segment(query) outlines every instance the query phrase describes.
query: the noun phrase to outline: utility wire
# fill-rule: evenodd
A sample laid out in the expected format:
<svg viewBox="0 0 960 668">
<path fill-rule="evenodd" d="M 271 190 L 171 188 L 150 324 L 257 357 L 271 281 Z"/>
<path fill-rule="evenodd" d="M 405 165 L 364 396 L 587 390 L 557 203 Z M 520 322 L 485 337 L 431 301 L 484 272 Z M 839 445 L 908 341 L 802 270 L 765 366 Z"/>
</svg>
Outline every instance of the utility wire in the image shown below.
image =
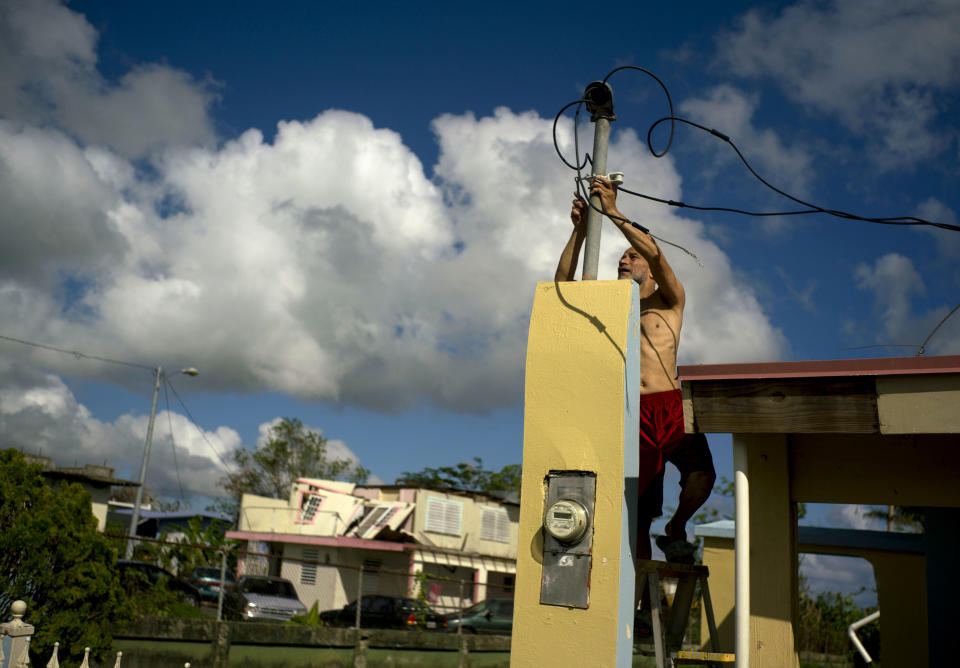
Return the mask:
<svg viewBox="0 0 960 668">
<path fill-rule="evenodd" d="M 960 308 L 960 304 L 958 304 L 942 319 L 926 338 L 920 346 L 917 355 L 921 355 L 925 352 L 925 348 L 927 344 L 934 335 L 949 318 Z"/>
<path fill-rule="evenodd" d="M 896 347 L 905 348 L 917 348 L 916 356 L 922 356 L 926 351 L 926 345 L 931 340 L 934 335 L 956 311 L 960 310 L 960 304 L 957 304 L 933 329 L 920 345 L 912 344 L 878 344 L 845 348 L 840 349 L 845 351 L 852 350 L 859 350 L 877 348 L 892 348 Z"/>
<path fill-rule="evenodd" d="M 582 105 L 588 101 L 584 98 L 567 103 L 556 115 L 553 123 L 552 134 L 555 151 L 565 165 L 578 173 L 575 182 L 577 191 L 590 207 L 602 214 L 629 224 L 663 243 L 677 248 L 693 258 L 699 266 L 703 268 L 703 263 L 693 252 L 678 244 L 651 233 L 649 229 L 636 222 L 623 217 L 609 214 L 594 205 L 590 200 L 590 196 L 582 184 L 585 179 L 582 174 L 582 170 L 588 163 L 592 165 L 592 160 L 589 153 L 585 153 L 583 162 L 580 161 L 579 140 L 579 116 Z M 577 105 L 576 111 L 574 115 L 574 132 L 575 164 L 571 164 L 565 157 L 559 147 L 557 136 L 557 125 L 562 114 L 573 105 Z M 646 73 L 657 81 L 663 89 L 666 96 L 669 108 L 672 116 L 673 110 L 672 100 L 668 90 L 661 80 L 645 69 L 633 66 L 624 66 L 614 70 L 604 78 L 604 83 L 614 72 L 624 69 L 634 69 Z M 662 157 L 669 149 L 673 139 L 674 130 L 672 124 L 666 148 L 659 155 L 655 153 L 655 157 Z M 631 191 L 626 191 L 632 194 L 638 194 Z"/>
<path fill-rule="evenodd" d="M 180 397 L 172 383 L 164 375 L 164 380 L 186 413 L 192 423 L 198 431 L 203 439 L 218 458 L 226 472 L 230 472 L 230 467 L 228 466 L 219 452 L 213 445 L 207 437 L 203 430 L 199 426 L 189 409 Z"/>
<path fill-rule="evenodd" d="M 0 339 L 33 347 L 62 353 L 71 355 L 77 358 L 88 359 L 152 371 L 155 371 L 155 367 L 89 354 L 74 350 L 70 350 L 8 336 L 0 335 Z"/>
<path fill-rule="evenodd" d="M 922 219 L 914 216 L 874 217 L 862 216 L 840 210 L 826 208 L 800 199 L 773 185 L 759 174 L 751 165 L 733 141 L 726 134 L 684 118 L 671 115 L 659 119 L 650 126 L 647 135 L 647 145 L 652 154 L 657 156 L 652 143 L 652 133 L 659 124 L 668 121 L 672 124 L 678 122 L 691 126 L 716 137 L 729 145 L 750 173 L 767 188 L 788 199 L 807 208 L 801 211 L 757 213 L 732 209 L 733 212 L 749 215 L 798 215 L 816 213 L 822 213 L 845 219 L 879 224 L 912 226 L 923 225 L 954 231 L 960 231 L 960 226 Z M 723 207 L 689 207 L 701 210 L 732 211 L 731 209 Z M 666 203 L 676 206 L 689 206 L 683 203 L 667 201 Z"/>
<path fill-rule="evenodd" d="M 675 115 L 669 91 L 663 81 L 644 68 L 629 65 L 614 68 L 602 79 L 605 84 L 613 74 L 622 70 L 635 70 L 648 75 L 658 83 L 665 93 L 671 114 L 656 121 L 648 128 L 647 139 L 648 148 L 653 156 L 659 158 L 667 154 L 672 145 L 676 123 L 682 123 L 706 132 L 729 144 L 744 165 L 755 178 L 772 191 L 806 208 L 799 210 L 761 212 L 729 207 L 695 205 L 656 197 L 624 188 L 618 188 L 626 193 L 666 205 L 702 211 L 717 211 L 757 217 L 807 215 L 820 213 L 844 219 L 878 224 L 908 226 L 923 225 L 951 231 L 960 231 L 960 226 L 924 219 L 914 216 L 869 217 L 820 206 L 800 199 L 775 186 L 765 179 L 752 167 L 743 154 L 728 135 L 690 120 Z M 578 193 L 582 177 L 581 170 L 590 160 L 589 154 L 585 154 L 584 162 L 580 164 L 578 137 L 578 122 L 580 107 L 588 100 L 579 99 L 565 105 L 555 117 L 553 127 L 554 146 L 559 157 L 566 166 L 577 171 Z M 556 136 L 556 129 L 560 116 L 573 105 L 578 105 L 574 120 L 575 158 L 577 164 L 571 164 L 560 151 Z M 653 148 L 652 135 L 659 124 L 670 121 L 670 132 L 667 144 L 659 153 Z M 653 237 L 677 247 L 692 255 L 687 249 L 658 237 Z M 632 221 L 625 221 L 644 231 L 649 232 L 646 228 Z"/>
<path fill-rule="evenodd" d="M 0 334 L 0 339 L 29 346 L 71 355 L 77 358 L 94 360 L 136 368 L 148 370 L 152 372 L 156 372 L 156 367 L 119 360 L 104 357 L 34 342 Z M 162 377 L 165 384 L 164 393 L 167 398 L 168 414 L 169 419 L 169 402 L 166 393 L 166 386 L 168 385 L 182 407 L 205 441 L 216 455 L 226 471 L 231 470 L 218 451 L 207 438 L 204 432 L 197 424 L 189 410 L 164 372 Z M 179 471 L 177 469 L 178 483 L 180 482 Z M 180 486 L 181 496 L 183 496 L 182 483 Z M 171 440 L 173 439 L 172 424 L 171 425 Z M 174 456 L 176 464 L 176 453 L 174 445 Z"/>
<path fill-rule="evenodd" d="M 186 498 L 184 492 L 177 459 L 175 439 L 174 437 L 171 412 L 167 387 L 168 383 L 164 382 L 164 398 L 168 416 L 168 422 L 176 474 L 181 499 L 186 505 Z M 164 373 L 164 381 L 166 378 Z"/>
</svg>

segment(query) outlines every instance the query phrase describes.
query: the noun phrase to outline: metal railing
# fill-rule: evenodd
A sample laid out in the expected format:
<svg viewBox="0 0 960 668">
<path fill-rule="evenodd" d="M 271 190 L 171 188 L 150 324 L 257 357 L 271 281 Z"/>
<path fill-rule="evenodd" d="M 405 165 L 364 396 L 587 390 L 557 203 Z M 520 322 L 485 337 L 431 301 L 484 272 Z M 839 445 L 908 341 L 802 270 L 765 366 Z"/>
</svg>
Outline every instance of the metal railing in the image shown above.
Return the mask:
<svg viewBox="0 0 960 668">
<path fill-rule="evenodd" d="M 362 596 L 377 595 L 411 598 L 422 602 L 437 614 L 451 616 L 457 614 L 457 634 L 462 633 L 462 611 L 485 599 L 513 599 L 514 584 L 490 582 L 477 582 L 473 578 L 453 577 L 432 573 L 376 567 L 362 564 L 310 559 L 249 551 L 243 542 L 239 547 L 193 544 L 184 541 L 153 539 L 140 536 L 137 541 L 154 545 L 195 549 L 218 553 L 221 575 L 218 590 L 217 621 L 224 619 L 224 598 L 227 589 L 225 575 L 227 559 L 235 555 L 239 566 L 237 576 L 246 575 L 280 575 L 283 563 L 289 563 L 356 572 L 355 589 L 346 599 L 359 603 L 352 628 L 363 629 Z M 129 536 L 117 534 L 105 534 L 120 541 L 130 540 Z M 318 612 L 343 609 L 335 606 L 325 606 L 321 611 L 318 605 Z M 347 591 L 349 578 L 341 577 L 341 586 Z M 252 559 L 260 562 L 256 569 L 249 569 Z M 290 577 L 296 587 L 309 586 Z M 378 585 L 369 586 L 374 577 L 378 580 Z M 309 609 L 314 601 L 302 601 Z M 506 577 L 515 578 L 515 574 L 503 572 Z M 437 564 L 435 568 L 444 568 L 444 564 Z M 363 578 L 367 578 L 366 592 Z M 471 571 L 469 566 L 458 566 Z"/>
<path fill-rule="evenodd" d="M 0 641 L 5 637 L 9 637 L 9 658 L 5 655 L 3 648 L 4 642 L 0 643 L 0 668 L 28 668 L 30 664 L 29 651 L 30 643 L 35 631 L 35 627 L 23 621 L 27 607 L 26 603 L 21 600 L 15 600 L 11 606 L 12 621 L 0 624 Z M 47 668 L 59 668 L 59 642 L 55 642 L 50 659 L 47 663 Z M 79 668 L 91 668 L 89 656 L 91 651 L 90 647 L 85 647 L 83 660 Z M 117 652 L 113 668 L 121 668 L 122 652 Z"/>
<path fill-rule="evenodd" d="M 301 510 L 299 508 L 267 506 L 245 506 L 241 508 L 238 529 L 244 531 L 310 535 L 336 536 L 346 529 L 346 521 L 338 511 L 320 509 L 314 510 L 314 518 L 308 521 L 300 519 Z M 317 516 L 330 517 L 332 526 L 326 525 L 321 523 Z M 269 511 L 269 529 L 264 525 Z"/>
</svg>

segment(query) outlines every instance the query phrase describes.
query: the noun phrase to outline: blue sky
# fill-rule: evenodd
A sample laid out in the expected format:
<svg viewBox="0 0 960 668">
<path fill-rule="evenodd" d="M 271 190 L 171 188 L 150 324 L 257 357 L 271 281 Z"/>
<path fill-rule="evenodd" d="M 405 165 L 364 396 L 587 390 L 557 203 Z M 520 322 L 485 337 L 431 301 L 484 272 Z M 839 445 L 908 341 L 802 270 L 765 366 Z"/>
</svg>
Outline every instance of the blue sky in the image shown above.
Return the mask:
<svg viewBox="0 0 960 668">
<path fill-rule="evenodd" d="M 209 496 L 223 470 L 215 454 L 255 445 L 274 419 L 290 415 L 325 433 L 333 448 L 389 482 L 403 472 L 481 457 L 489 468 L 521 461 L 524 342 L 534 283 L 550 278 L 567 234 L 572 175 L 554 155 L 549 132 L 554 113 L 618 65 L 633 64 L 654 71 L 669 87 L 678 114 L 726 133 L 767 180 L 816 204 L 870 216 L 911 215 L 956 224 L 959 199 L 960 10 L 952 2 L 642 4 L 605 7 L 566 3 L 418 6 L 381 3 L 133 3 L 0 0 L 0 226 L 0 334 L 145 365 L 163 364 L 197 424 L 171 399 L 169 415 L 162 396 L 148 484 L 168 498 Z M 818 216 L 762 219 L 670 209 L 621 195 L 621 210 L 701 257 L 703 269 L 677 251 L 667 251 L 689 293 L 680 363 L 821 359 L 912 354 L 916 348 L 850 348 L 921 342 L 958 300 L 960 234 L 926 228 L 890 227 Z M 48 454 L 63 464 L 107 461 L 123 476 L 136 477 L 153 380 L 151 373 L 0 341 L 0 432 L 7 444 Z M 622 71 L 612 76 L 616 107 L 608 167 L 625 172 L 627 188 L 693 204 L 771 211 L 794 208 L 758 185 L 718 140 L 681 125 L 667 158 L 653 159 L 643 143 L 648 125 L 668 112 L 660 88 L 638 72 Z M 813 508 L 811 523 L 871 527 L 855 507 Z M 927 347 L 928 354 L 960 354 L 960 318 L 948 321 Z M 623 242 L 609 223 L 604 229 L 601 278 L 612 278 Z M 731 477 L 729 437 L 711 439 L 720 474 Z M 560 126 L 561 146 L 572 149 L 570 116 Z M 580 145 L 590 146 L 593 128 L 583 122 Z M 201 368 L 197 379 L 175 374 L 186 365 Z"/>
</svg>

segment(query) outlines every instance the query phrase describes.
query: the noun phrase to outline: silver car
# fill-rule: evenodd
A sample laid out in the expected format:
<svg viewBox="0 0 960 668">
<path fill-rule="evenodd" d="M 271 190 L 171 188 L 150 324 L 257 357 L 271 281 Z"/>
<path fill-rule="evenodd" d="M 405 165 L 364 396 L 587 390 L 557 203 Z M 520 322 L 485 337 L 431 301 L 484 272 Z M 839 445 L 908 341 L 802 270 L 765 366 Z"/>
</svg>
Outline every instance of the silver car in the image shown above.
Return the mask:
<svg viewBox="0 0 960 668">
<path fill-rule="evenodd" d="M 225 609 L 227 619 L 263 621 L 270 620 L 287 621 L 296 615 L 303 615 L 308 611 L 299 600 L 291 582 L 283 578 L 264 576 L 245 576 L 239 578 L 234 589 L 226 594 Z"/>
</svg>

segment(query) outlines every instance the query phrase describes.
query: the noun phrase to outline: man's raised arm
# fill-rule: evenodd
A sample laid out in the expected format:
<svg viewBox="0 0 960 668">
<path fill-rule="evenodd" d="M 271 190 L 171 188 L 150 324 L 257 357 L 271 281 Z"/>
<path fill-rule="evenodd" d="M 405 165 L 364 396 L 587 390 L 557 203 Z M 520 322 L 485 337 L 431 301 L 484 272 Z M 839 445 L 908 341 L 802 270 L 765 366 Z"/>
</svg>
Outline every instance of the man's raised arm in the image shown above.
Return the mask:
<svg viewBox="0 0 960 668">
<path fill-rule="evenodd" d="M 599 176 L 594 179 L 591 189 L 591 194 L 599 195 L 603 211 L 621 231 L 630 244 L 646 261 L 664 300 L 670 307 L 683 309 L 685 302 L 685 294 L 684 289 L 666 258 L 655 241 L 649 234 L 632 226 L 619 211 L 616 204 L 617 187 L 604 177 Z"/>
<path fill-rule="evenodd" d="M 586 204 L 578 194 L 573 201 L 570 217 L 573 224 L 571 235 L 561 255 L 555 275 L 555 281 L 575 281 L 575 274 L 581 249 L 586 235 Z"/>
</svg>

